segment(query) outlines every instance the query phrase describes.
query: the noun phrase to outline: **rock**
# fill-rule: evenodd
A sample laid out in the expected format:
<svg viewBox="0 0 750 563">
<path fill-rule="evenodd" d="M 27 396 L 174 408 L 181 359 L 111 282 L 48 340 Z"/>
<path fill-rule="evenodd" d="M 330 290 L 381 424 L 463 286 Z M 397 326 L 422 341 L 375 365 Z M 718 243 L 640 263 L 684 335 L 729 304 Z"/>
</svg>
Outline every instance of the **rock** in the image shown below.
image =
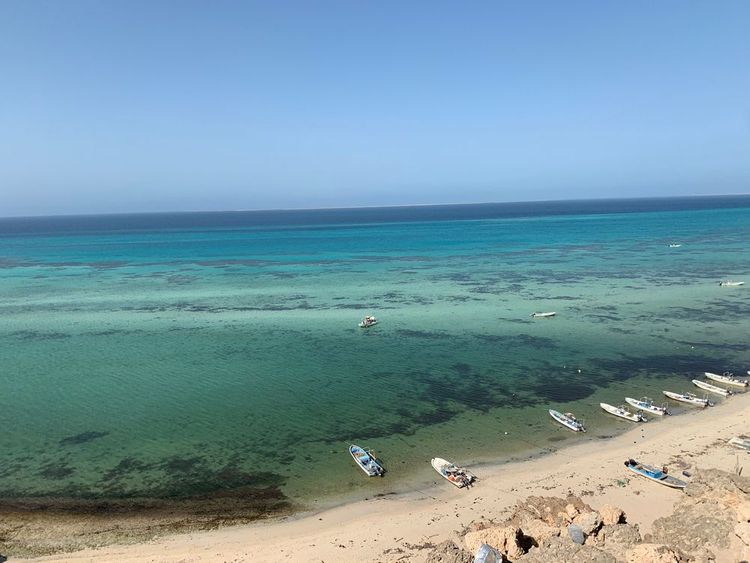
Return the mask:
<svg viewBox="0 0 750 563">
<path fill-rule="evenodd" d="M 583 545 L 585 540 L 585 535 L 581 527 L 575 524 L 570 524 L 567 529 L 569 538 L 575 543 L 579 545 Z"/>
<path fill-rule="evenodd" d="M 617 544 L 630 547 L 641 542 L 642 540 L 638 527 L 627 524 L 618 524 L 614 525 L 606 525 L 601 528 L 597 536 L 607 547 L 611 544 Z"/>
<path fill-rule="evenodd" d="M 533 496 L 529 497 L 524 501 L 517 504 L 511 519 L 515 523 L 519 524 L 531 518 L 539 519 L 551 526 L 560 527 L 566 525 L 571 522 L 574 516 L 582 512 L 591 512 L 593 509 L 582 501 L 582 500 L 574 495 L 570 495 L 565 499 L 554 497 L 543 497 Z M 575 508 L 575 513 L 573 517 L 569 515 Z"/>
<path fill-rule="evenodd" d="M 652 525 L 652 534 L 654 542 L 664 543 L 678 548 L 689 553 L 693 552 L 704 546 L 708 546 L 723 549 L 729 548 L 729 540 L 734 530 L 734 519 L 732 513 L 716 502 L 704 502 L 696 503 L 687 498 L 677 503 L 673 515 L 657 519 Z"/>
<path fill-rule="evenodd" d="M 611 505 L 604 505 L 598 511 L 600 515 L 603 525 L 611 525 L 618 524 L 625 521 L 625 516 L 623 510 L 619 508 L 615 507 Z"/>
<path fill-rule="evenodd" d="M 743 501 L 738 504 L 735 508 L 737 522 L 750 522 L 750 501 Z"/>
<path fill-rule="evenodd" d="M 538 519 L 527 519 L 521 526 L 522 535 L 529 539 L 532 545 L 539 545 L 548 538 L 560 536 L 560 528 L 549 525 Z"/>
<path fill-rule="evenodd" d="M 750 546 L 750 523 L 746 522 L 742 522 L 735 525 L 734 532 L 737 537 L 747 546 Z"/>
<path fill-rule="evenodd" d="M 628 550 L 626 554 L 626 559 L 627 563 L 679 563 L 681 559 L 677 552 L 665 545 L 657 544 L 640 544 Z"/>
<path fill-rule="evenodd" d="M 452 541 L 448 540 L 437 545 L 427 554 L 426 563 L 472 563 L 474 559 L 472 553 L 462 549 Z"/>
<path fill-rule="evenodd" d="M 590 535 L 597 531 L 601 524 L 601 518 L 597 512 L 590 512 L 586 513 L 580 514 L 574 519 L 574 524 L 578 524 L 585 535 Z"/>
<path fill-rule="evenodd" d="M 545 540 L 541 546 L 531 548 L 527 554 L 513 561 L 525 563 L 575 562 L 598 563 L 616 563 L 615 557 L 595 547 L 586 545 L 578 545 L 571 542 L 568 538 L 560 537 L 555 537 Z"/>
<path fill-rule="evenodd" d="M 570 503 L 565 506 L 565 512 L 571 520 L 572 521 L 579 513 L 578 508 L 577 510 L 576 506 L 571 503 Z"/>
<path fill-rule="evenodd" d="M 522 536 L 520 529 L 514 526 L 497 526 L 467 533 L 464 538 L 464 542 L 467 548 L 471 553 L 475 553 L 482 543 L 486 543 L 499 551 L 504 555 L 512 559 L 520 556 L 524 553 L 520 543 Z"/>
</svg>

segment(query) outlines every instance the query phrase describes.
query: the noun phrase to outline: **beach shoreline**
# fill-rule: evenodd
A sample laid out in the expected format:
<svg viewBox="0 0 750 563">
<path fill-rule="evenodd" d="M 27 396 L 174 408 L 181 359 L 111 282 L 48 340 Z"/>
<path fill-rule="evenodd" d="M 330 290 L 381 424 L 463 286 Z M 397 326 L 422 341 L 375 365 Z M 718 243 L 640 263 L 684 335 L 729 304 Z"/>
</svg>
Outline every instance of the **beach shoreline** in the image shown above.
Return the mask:
<svg viewBox="0 0 750 563">
<path fill-rule="evenodd" d="M 750 456 L 721 443 L 732 436 L 747 432 L 750 418 L 750 393 L 742 393 L 706 411 L 689 412 L 652 423 L 638 425 L 614 437 L 573 444 L 548 454 L 534 456 L 530 459 L 476 467 L 480 482 L 470 490 L 460 490 L 438 480 L 427 488 L 373 497 L 315 511 L 304 511 L 291 516 L 197 532 L 162 536 L 150 541 L 131 544 L 119 544 L 39 558 L 38 561 L 211 561 L 215 560 L 292 561 L 312 560 L 329 561 L 362 560 L 394 561 L 407 555 L 410 561 L 420 561 L 425 547 L 447 539 L 458 539 L 457 531 L 475 521 L 497 521 L 505 517 L 517 502 L 531 495 L 554 496 L 579 495 L 592 505 L 613 504 L 624 509 L 630 522 L 639 524 L 642 533 L 648 533 L 653 520 L 669 513 L 681 493 L 634 477 L 622 467 L 623 460 L 632 457 L 648 462 L 693 470 L 697 467 L 732 469 L 750 464 Z"/>
</svg>

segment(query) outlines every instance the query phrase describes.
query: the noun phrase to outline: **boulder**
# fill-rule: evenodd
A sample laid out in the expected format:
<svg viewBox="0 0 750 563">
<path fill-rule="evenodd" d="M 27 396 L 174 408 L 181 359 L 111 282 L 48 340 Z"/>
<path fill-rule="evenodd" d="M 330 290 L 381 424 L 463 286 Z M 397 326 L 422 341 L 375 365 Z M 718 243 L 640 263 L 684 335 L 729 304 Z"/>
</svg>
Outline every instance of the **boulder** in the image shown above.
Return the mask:
<svg viewBox="0 0 750 563">
<path fill-rule="evenodd" d="M 598 530 L 601 524 L 601 520 L 600 515 L 596 512 L 588 512 L 586 513 L 580 514 L 575 518 L 573 522 L 580 527 L 584 534 L 588 536 L 592 534 Z"/>
<path fill-rule="evenodd" d="M 472 563 L 474 559 L 472 553 L 462 549 L 452 541 L 448 540 L 437 545 L 427 554 L 426 563 Z"/>
<path fill-rule="evenodd" d="M 666 545 L 658 544 L 641 544 L 633 547 L 626 552 L 626 559 L 627 563 L 679 563 L 681 559 L 678 553 Z"/>
<path fill-rule="evenodd" d="M 578 545 L 573 543 L 566 537 L 554 537 L 546 540 L 539 546 L 532 547 L 527 554 L 515 560 L 521 563 L 579 562 L 596 563 L 616 563 L 615 557 L 595 547 L 587 545 Z"/>
<path fill-rule="evenodd" d="M 464 537 L 464 542 L 467 548 L 471 553 L 475 553 L 482 543 L 486 543 L 499 551 L 507 557 L 513 559 L 523 555 L 524 551 L 521 546 L 522 535 L 520 529 L 515 526 L 497 526 L 467 533 Z"/>
<path fill-rule="evenodd" d="M 585 541 L 585 535 L 581 527 L 575 524 L 570 524 L 567 529 L 568 533 L 568 537 L 572 540 L 572 542 L 579 545 L 583 545 Z"/>
<path fill-rule="evenodd" d="M 630 547 L 641 542 L 642 540 L 638 527 L 633 525 L 625 524 L 618 524 L 614 525 L 606 525 L 601 528 L 597 536 L 597 538 L 607 546 L 611 544 L 617 544 Z"/>
<path fill-rule="evenodd" d="M 740 539 L 745 546 L 750 546 L 750 523 L 746 522 L 742 522 L 735 525 L 734 532 L 736 536 Z"/>
<path fill-rule="evenodd" d="M 542 520 L 528 518 L 521 526 L 522 534 L 529 539 L 532 545 L 539 545 L 548 538 L 555 537 L 560 535 L 560 528 L 548 525 Z"/>
<path fill-rule="evenodd" d="M 600 515 L 603 525 L 613 525 L 618 524 L 625 521 L 625 516 L 623 510 L 619 508 L 615 507 L 611 505 L 604 505 L 598 511 Z"/>
<path fill-rule="evenodd" d="M 579 513 L 579 512 L 575 505 L 571 503 L 568 503 L 565 507 L 565 512 L 570 519 L 572 521 Z"/>
</svg>

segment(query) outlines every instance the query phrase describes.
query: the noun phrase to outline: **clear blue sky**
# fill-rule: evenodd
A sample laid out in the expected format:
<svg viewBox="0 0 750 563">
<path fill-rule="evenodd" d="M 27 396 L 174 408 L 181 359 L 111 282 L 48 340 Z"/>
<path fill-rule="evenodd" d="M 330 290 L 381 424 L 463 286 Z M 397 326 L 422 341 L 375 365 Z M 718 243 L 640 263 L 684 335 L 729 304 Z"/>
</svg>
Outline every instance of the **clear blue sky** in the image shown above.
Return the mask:
<svg viewBox="0 0 750 563">
<path fill-rule="evenodd" d="M 0 216 L 70 213 L 318 207 L 750 192 L 750 1 L 551 2 L 223 1 L 67 1 L 5 0 L 0 3 Z"/>
</svg>

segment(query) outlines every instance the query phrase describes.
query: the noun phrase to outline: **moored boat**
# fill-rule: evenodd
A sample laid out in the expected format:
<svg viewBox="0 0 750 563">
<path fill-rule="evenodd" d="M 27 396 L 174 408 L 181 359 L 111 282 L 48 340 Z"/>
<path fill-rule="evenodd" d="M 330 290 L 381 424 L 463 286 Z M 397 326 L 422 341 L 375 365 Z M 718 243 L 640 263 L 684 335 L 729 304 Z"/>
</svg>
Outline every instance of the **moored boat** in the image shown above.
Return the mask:
<svg viewBox="0 0 750 563">
<path fill-rule="evenodd" d="M 561 424 L 574 431 L 579 432 L 586 432 L 586 431 L 582 423 L 578 420 L 575 417 L 572 413 L 561 413 L 558 411 L 549 408 L 549 413 L 551 417 Z"/>
<path fill-rule="evenodd" d="M 698 387 L 706 391 L 726 397 L 727 397 L 733 394 L 730 390 L 725 389 L 700 380 L 693 379 L 692 383 Z"/>
<path fill-rule="evenodd" d="M 717 374 L 709 372 L 704 372 L 705 376 L 709 379 L 722 383 L 735 386 L 746 387 L 748 386 L 748 379 L 742 380 L 737 378 L 730 372 L 726 372 L 722 375 Z"/>
<path fill-rule="evenodd" d="M 646 478 L 671 488 L 683 489 L 687 486 L 686 482 L 668 475 L 665 467 L 661 469 L 648 465 L 640 463 L 633 459 L 627 459 L 625 463 L 626 468 L 635 473 Z"/>
<path fill-rule="evenodd" d="M 720 286 L 731 287 L 742 286 L 746 282 L 742 281 L 738 281 L 726 280 L 724 281 L 720 281 L 719 284 Z"/>
<path fill-rule="evenodd" d="M 377 319 L 373 316 L 368 315 L 368 316 L 363 317 L 365 318 L 360 322 L 358 326 L 362 328 L 368 328 L 368 327 L 376 325 L 378 323 Z"/>
<path fill-rule="evenodd" d="M 554 312 L 535 312 L 531 314 L 531 317 L 538 318 L 548 318 L 556 316 L 556 312 L 552 311 Z"/>
<path fill-rule="evenodd" d="M 442 458 L 433 458 L 431 461 L 433 468 L 443 477 L 458 488 L 468 487 L 476 480 L 476 476 L 464 468 L 459 467 L 452 463 Z"/>
<path fill-rule="evenodd" d="M 661 416 L 670 414 L 665 406 L 659 406 L 654 404 L 652 399 L 645 397 L 641 399 L 637 399 L 626 397 L 625 399 L 627 403 L 636 408 L 647 412 Z"/>
<path fill-rule="evenodd" d="M 703 408 L 714 405 L 707 399 L 698 397 L 691 393 L 678 393 L 667 391 L 663 391 L 664 395 L 676 401 L 687 403 L 696 406 Z"/>
<path fill-rule="evenodd" d="M 383 476 L 384 472 L 384 468 L 379 463 L 371 454 L 370 452 L 356 445 L 352 444 L 349 448 L 350 453 L 357 464 L 368 476 Z"/>
<path fill-rule="evenodd" d="M 672 248 L 678 248 L 682 246 L 682 244 L 677 243 L 676 243 L 669 244 L 669 247 Z"/>
<path fill-rule="evenodd" d="M 607 412 L 614 415 L 627 420 L 634 422 L 647 422 L 647 419 L 640 413 L 632 413 L 622 406 L 617 407 L 606 403 L 600 403 L 600 407 Z"/>
</svg>

